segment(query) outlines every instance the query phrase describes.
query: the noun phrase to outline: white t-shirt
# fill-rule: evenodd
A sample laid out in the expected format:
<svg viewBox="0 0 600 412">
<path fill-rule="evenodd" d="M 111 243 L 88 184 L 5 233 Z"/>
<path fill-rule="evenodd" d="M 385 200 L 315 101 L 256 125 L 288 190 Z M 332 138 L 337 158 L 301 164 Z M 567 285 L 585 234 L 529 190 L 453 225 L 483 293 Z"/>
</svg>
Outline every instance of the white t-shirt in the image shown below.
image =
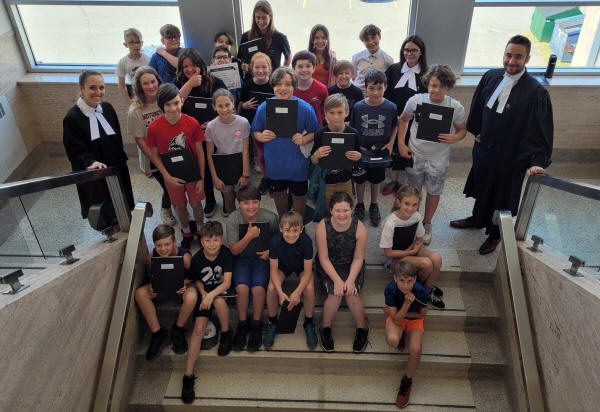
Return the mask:
<svg viewBox="0 0 600 412">
<path fill-rule="evenodd" d="M 364 80 L 365 76 L 369 70 L 379 70 L 385 72 L 387 68 L 393 64 L 393 58 L 386 53 L 380 48 L 374 54 L 370 54 L 368 50 L 365 49 L 357 53 L 352 56 L 352 63 L 354 67 L 355 74 L 355 78 L 352 83 L 363 90 L 365 87 Z"/>
<path fill-rule="evenodd" d="M 136 59 L 132 59 L 127 55 L 120 59 L 115 69 L 115 73 L 118 77 L 122 77 L 126 78 L 126 83 L 130 84 L 137 69 L 142 66 L 148 66 L 151 58 L 141 52 L 140 58 Z"/>
<path fill-rule="evenodd" d="M 412 121 L 410 137 L 408 146 L 417 157 L 428 158 L 436 158 L 440 159 L 445 157 L 449 157 L 450 151 L 450 145 L 443 143 L 433 142 L 416 138 L 418 126 L 418 122 Z M 446 95 L 442 103 L 434 103 L 430 101 L 429 93 L 421 93 L 413 96 L 408 100 L 403 111 L 413 115 L 418 105 L 424 103 L 435 104 L 453 108 L 454 110 L 450 133 L 455 133 L 454 124 L 465 122 L 465 111 L 460 102 Z"/>
<path fill-rule="evenodd" d="M 146 137 L 147 132 L 147 128 L 155 119 L 159 117 L 162 113 L 157 103 L 156 102 L 145 106 L 142 110 L 129 110 L 127 118 L 127 133 L 129 138 L 133 140 L 137 137 Z"/>
<path fill-rule="evenodd" d="M 415 238 L 423 237 L 426 232 L 422 223 L 422 217 L 419 212 L 416 212 L 406 220 L 400 219 L 394 211 L 384 221 L 382 228 L 379 247 L 384 249 L 393 247 L 394 227 L 403 227 L 410 226 L 418 222 Z"/>
<path fill-rule="evenodd" d="M 206 141 L 211 142 L 215 145 L 215 153 L 222 154 L 230 154 L 241 153 L 243 150 L 243 141 L 249 137 L 250 131 L 250 126 L 247 119 L 236 114 L 233 123 L 227 124 L 223 123 L 218 116 L 214 119 L 208 122 L 205 132 Z"/>
</svg>

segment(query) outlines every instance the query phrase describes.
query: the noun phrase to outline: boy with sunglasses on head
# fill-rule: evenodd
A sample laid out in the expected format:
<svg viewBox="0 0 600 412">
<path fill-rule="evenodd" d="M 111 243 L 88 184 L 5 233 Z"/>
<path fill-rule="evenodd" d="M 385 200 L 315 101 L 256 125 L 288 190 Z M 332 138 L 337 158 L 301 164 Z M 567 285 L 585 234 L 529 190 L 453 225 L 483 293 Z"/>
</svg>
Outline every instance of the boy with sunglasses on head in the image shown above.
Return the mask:
<svg viewBox="0 0 600 412">
<path fill-rule="evenodd" d="M 149 65 L 155 69 L 164 83 L 173 83 L 176 73 L 178 62 L 178 56 L 181 49 L 180 45 L 181 33 L 177 26 L 170 24 L 166 24 L 160 28 L 161 42 L 164 47 L 158 47 L 155 53 L 151 57 Z"/>
</svg>

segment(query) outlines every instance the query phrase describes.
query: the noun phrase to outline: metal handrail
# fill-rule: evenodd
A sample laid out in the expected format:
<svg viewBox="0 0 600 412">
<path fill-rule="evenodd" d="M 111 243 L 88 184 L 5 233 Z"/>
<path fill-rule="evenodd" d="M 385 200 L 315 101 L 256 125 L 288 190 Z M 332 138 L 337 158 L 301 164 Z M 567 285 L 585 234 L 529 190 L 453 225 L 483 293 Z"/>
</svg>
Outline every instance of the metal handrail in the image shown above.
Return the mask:
<svg viewBox="0 0 600 412">
<path fill-rule="evenodd" d="M 63 175 L 42 177 L 7 183 L 0 185 L 0 201 L 61 187 L 84 183 L 98 180 L 105 179 L 106 181 L 120 229 L 125 232 L 129 231 L 130 219 L 129 208 L 123 194 L 117 173 L 117 169 L 113 167 L 108 167 L 104 169 L 90 170 L 67 173 Z"/>
<path fill-rule="evenodd" d="M 542 186 L 550 187 L 562 191 L 594 200 L 600 201 L 600 187 L 592 185 L 559 178 L 548 175 L 536 174 L 529 176 L 519 209 L 515 226 L 515 231 L 516 239 L 520 241 L 524 241 L 532 216 L 538 194 Z"/>
<path fill-rule="evenodd" d="M 113 166 L 103 169 L 91 170 L 72 172 L 57 176 L 49 176 L 36 178 L 1 184 L 0 187 L 0 200 L 10 199 L 11 198 L 34 193 L 51 189 L 103 179 L 109 176 L 116 175 L 116 170 Z"/>
<path fill-rule="evenodd" d="M 107 339 L 94 403 L 91 411 L 98 412 L 106 412 L 110 407 L 113 395 L 115 379 L 125 331 L 125 324 L 134 284 L 135 266 L 141 237 L 142 239 L 146 218 L 153 216 L 152 204 L 140 202 L 136 204 L 132 214 L 131 228 L 129 232 L 123 261 L 117 287 Z"/>
<path fill-rule="evenodd" d="M 524 382 L 530 412 L 544 411 L 544 403 L 538 369 L 535 346 L 534 346 L 528 308 L 518 253 L 517 245 L 511 211 L 496 211 L 494 217 L 494 223 L 499 225 L 507 271 L 507 278 L 513 312 Z"/>
</svg>

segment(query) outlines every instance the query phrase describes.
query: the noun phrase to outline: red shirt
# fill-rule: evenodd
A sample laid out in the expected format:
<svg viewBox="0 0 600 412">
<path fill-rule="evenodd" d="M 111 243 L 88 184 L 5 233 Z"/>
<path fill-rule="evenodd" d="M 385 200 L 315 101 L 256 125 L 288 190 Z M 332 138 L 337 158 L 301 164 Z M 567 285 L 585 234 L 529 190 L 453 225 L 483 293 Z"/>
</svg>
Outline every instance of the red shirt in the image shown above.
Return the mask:
<svg viewBox="0 0 600 412">
<path fill-rule="evenodd" d="M 184 149 L 188 148 L 192 150 L 195 158 L 197 158 L 196 148 L 195 143 L 205 141 L 205 135 L 196 119 L 188 115 L 182 114 L 180 119 L 177 123 L 173 125 L 168 122 L 163 114 L 155 120 L 148 126 L 147 133 L 147 143 L 149 147 L 156 148 L 160 154 L 173 150 Z"/>
<path fill-rule="evenodd" d="M 323 125 L 324 115 L 324 102 L 328 95 L 328 90 L 326 86 L 322 83 L 317 80 L 313 79 L 311 86 L 306 90 L 303 91 L 298 88 L 294 89 L 294 96 L 299 98 L 310 104 L 313 108 L 317 117 L 317 119 L 320 125 Z"/>
</svg>

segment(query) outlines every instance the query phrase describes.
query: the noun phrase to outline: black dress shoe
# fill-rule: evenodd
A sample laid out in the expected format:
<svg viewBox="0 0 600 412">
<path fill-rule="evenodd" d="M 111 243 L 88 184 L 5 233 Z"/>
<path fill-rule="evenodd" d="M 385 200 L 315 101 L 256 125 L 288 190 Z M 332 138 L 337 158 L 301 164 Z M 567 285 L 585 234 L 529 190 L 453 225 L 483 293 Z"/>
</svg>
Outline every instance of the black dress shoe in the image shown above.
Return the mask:
<svg viewBox="0 0 600 412">
<path fill-rule="evenodd" d="M 489 237 L 484 241 L 484 242 L 479 249 L 479 253 L 482 255 L 485 255 L 493 252 L 497 247 L 500 242 L 500 239 L 496 239 Z"/>
<path fill-rule="evenodd" d="M 472 216 L 470 216 L 470 217 L 462 219 L 454 220 L 450 221 L 450 226 L 454 228 L 461 229 L 473 228 L 477 227 Z"/>
</svg>

